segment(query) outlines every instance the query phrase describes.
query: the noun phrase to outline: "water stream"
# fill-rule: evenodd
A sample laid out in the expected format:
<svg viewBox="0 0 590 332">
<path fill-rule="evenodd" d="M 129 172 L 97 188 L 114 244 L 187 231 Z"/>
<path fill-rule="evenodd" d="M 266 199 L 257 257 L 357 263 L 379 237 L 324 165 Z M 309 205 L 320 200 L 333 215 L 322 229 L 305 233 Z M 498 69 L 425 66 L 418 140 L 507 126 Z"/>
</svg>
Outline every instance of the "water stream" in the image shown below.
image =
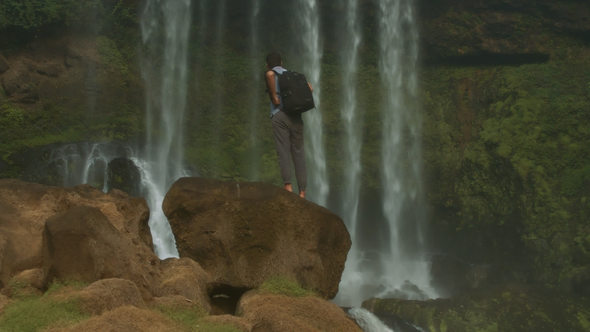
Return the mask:
<svg viewBox="0 0 590 332">
<path fill-rule="evenodd" d="M 299 44 L 301 63 L 301 70 L 305 69 L 305 74 L 312 87 L 316 109 L 303 115 L 305 126 L 306 149 L 308 174 L 308 198 L 319 205 L 326 206 L 329 193 L 329 185 L 328 172 L 326 166 L 326 159 L 321 108 L 321 71 L 322 49 L 320 42 L 320 20 L 318 4 L 317 0 L 298 0 L 295 13 L 298 28 Z"/>
<path fill-rule="evenodd" d="M 174 181 L 185 174 L 183 163 L 183 124 L 186 107 L 188 62 L 188 46 L 191 17 L 191 0 L 166 1 L 148 0 L 141 18 L 141 27 L 143 42 L 146 51 L 142 60 L 142 73 L 146 86 L 146 131 L 147 135 L 142 167 L 149 175 L 149 180 L 141 181 L 149 185 L 144 186 L 151 212 L 149 224 L 154 240 L 156 254 L 161 258 L 178 257 L 178 252 L 176 248 L 174 238 L 167 220 L 161 211 L 161 205 L 164 195 Z"/>
</svg>

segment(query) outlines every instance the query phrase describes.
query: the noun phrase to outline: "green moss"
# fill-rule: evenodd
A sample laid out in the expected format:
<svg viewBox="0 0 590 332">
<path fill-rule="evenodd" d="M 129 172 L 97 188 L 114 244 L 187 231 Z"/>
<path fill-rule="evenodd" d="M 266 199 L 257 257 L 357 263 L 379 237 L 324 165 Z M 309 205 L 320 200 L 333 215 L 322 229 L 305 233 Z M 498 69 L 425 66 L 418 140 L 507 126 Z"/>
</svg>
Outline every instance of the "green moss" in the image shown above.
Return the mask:
<svg viewBox="0 0 590 332">
<path fill-rule="evenodd" d="M 307 290 L 302 287 L 296 282 L 287 278 L 278 276 L 270 278 L 263 283 L 258 289 L 263 292 L 267 292 L 269 293 L 289 296 L 293 297 L 297 297 L 314 296 L 315 294 L 313 291 Z"/>
<path fill-rule="evenodd" d="M 107 67 L 117 71 L 125 77 L 129 75 L 129 70 L 126 59 L 122 55 L 116 43 L 112 40 L 105 36 L 99 36 L 96 40 L 97 44 L 97 48 L 100 55 L 104 63 Z"/>
<path fill-rule="evenodd" d="M 75 301 L 58 301 L 50 297 L 50 292 L 42 296 L 29 296 L 18 298 L 10 303 L 4 310 L 3 314 L 0 317 L 0 331 L 11 331 L 34 332 L 49 328 L 67 327 L 90 317 L 84 313 Z M 54 288 L 64 287 L 55 285 Z"/>
</svg>

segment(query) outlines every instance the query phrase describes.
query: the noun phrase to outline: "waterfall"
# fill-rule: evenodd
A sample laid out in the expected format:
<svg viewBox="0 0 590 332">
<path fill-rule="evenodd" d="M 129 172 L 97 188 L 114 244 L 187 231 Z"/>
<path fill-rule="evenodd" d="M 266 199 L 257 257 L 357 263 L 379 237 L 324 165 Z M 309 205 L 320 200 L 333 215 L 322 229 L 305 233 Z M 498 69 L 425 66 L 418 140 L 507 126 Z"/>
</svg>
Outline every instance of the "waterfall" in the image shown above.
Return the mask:
<svg viewBox="0 0 590 332">
<path fill-rule="evenodd" d="M 341 55 L 343 66 L 341 117 L 344 125 L 345 160 L 345 172 L 342 180 L 343 190 L 341 213 L 351 236 L 352 246 L 348 254 L 346 266 L 342 276 L 340 287 L 348 291 L 338 293 L 337 302 L 350 304 L 362 301 L 362 294 L 359 294 L 362 275 L 359 264 L 361 259 L 356 236 L 358 216 L 361 166 L 361 145 L 362 141 L 361 120 L 357 112 L 356 83 L 356 76 L 358 64 L 358 50 L 361 38 L 358 16 L 358 0 L 346 0 L 346 15 L 344 19 L 344 35 L 349 37 L 344 40 L 341 49 Z"/>
<path fill-rule="evenodd" d="M 52 150 L 50 155 L 48 164 L 56 168 L 62 181 L 63 186 L 67 187 L 82 184 L 90 184 L 101 189 L 104 193 L 109 191 L 108 171 L 109 163 L 116 158 L 127 158 L 133 155 L 133 151 L 127 147 L 112 143 L 75 143 L 63 145 Z"/>
<path fill-rule="evenodd" d="M 145 164 L 140 167 L 144 171 L 143 188 L 151 210 L 149 223 L 157 255 L 161 258 L 178 256 L 174 238 L 167 220 L 161 211 L 162 200 L 170 185 L 177 179 L 185 174 L 183 167 L 183 118 L 186 107 L 188 66 L 187 59 L 189 32 L 191 17 L 191 0 L 164 1 L 148 0 L 141 18 L 141 30 L 146 54 L 142 62 L 142 74 L 146 84 L 146 135 Z"/>
<path fill-rule="evenodd" d="M 395 332 L 383 323 L 373 314 L 369 311 L 361 308 L 353 308 L 348 311 L 348 313 L 357 323 L 361 327 L 363 331 L 368 332 Z"/>
<path fill-rule="evenodd" d="M 250 112 L 249 135 L 249 140 L 250 152 L 246 161 L 249 166 L 248 171 L 248 178 L 251 180 L 257 180 L 259 177 L 260 161 L 261 157 L 260 144 L 257 143 L 257 128 L 260 121 L 260 99 L 257 91 L 251 91 L 249 103 Z M 263 84 L 261 81 L 262 74 L 261 73 L 263 67 L 259 60 L 260 56 L 258 32 L 259 32 L 258 24 L 260 12 L 260 0 L 253 0 L 250 18 L 250 53 L 251 73 L 252 87 L 256 90 Z"/>
<path fill-rule="evenodd" d="M 384 95 L 382 114 L 382 157 L 383 211 L 389 230 L 388 247 L 383 250 L 380 261 L 383 271 L 378 282 L 383 288 L 377 296 L 402 297 L 413 299 L 432 297 L 436 295 L 430 284 L 430 266 L 424 255 L 424 240 L 422 232 L 422 224 L 424 220 L 423 192 L 421 182 L 421 157 L 420 144 L 421 120 L 417 98 L 418 84 L 417 69 L 418 47 L 418 34 L 414 14 L 413 0 L 379 0 L 379 34 L 380 53 L 379 68 Z"/>
<path fill-rule="evenodd" d="M 303 72 L 313 87 L 313 92 L 316 109 L 308 112 L 303 115 L 305 126 L 305 136 L 309 139 L 305 145 L 307 158 L 308 178 L 308 198 L 320 205 L 326 206 L 329 190 L 328 173 L 326 169 L 323 132 L 323 124 L 321 110 L 321 88 L 320 83 L 322 51 L 320 43 L 319 10 L 317 0 L 299 0 L 296 13 L 299 26 L 298 30 L 301 34 L 300 46 L 302 61 L 302 67 L 299 71 Z"/>
</svg>

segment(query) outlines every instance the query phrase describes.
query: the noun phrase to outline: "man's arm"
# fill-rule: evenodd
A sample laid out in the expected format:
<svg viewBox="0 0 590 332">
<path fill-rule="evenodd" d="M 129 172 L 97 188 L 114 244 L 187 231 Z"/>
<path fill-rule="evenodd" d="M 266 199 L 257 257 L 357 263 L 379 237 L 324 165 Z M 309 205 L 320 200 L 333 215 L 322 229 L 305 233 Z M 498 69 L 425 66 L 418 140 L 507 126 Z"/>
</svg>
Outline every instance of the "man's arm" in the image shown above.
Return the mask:
<svg viewBox="0 0 590 332">
<path fill-rule="evenodd" d="M 275 79 L 276 81 L 275 73 L 271 70 L 270 70 L 265 73 L 266 78 L 266 82 L 270 99 L 273 104 L 277 106 L 280 105 L 280 100 L 277 94 Z"/>
</svg>

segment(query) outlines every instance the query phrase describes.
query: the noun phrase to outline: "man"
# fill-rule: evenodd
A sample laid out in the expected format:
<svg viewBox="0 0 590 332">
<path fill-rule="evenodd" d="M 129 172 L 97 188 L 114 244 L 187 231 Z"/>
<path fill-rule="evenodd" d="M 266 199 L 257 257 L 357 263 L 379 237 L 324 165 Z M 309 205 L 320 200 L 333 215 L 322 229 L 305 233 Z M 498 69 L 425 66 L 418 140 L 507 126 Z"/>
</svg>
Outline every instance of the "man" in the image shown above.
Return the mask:
<svg viewBox="0 0 590 332">
<path fill-rule="evenodd" d="M 305 199 L 305 192 L 307 180 L 305 160 L 303 132 L 303 122 L 300 114 L 294 115 L 290 115 L 282 111 L 282 103 L 280 93 L 280 88 L 278 82 L 278 76 L 284 73 L 286 69 L 282 67 L 282 60 L 280 54 L 273 52 L 266 56 L 267 71 L 265 74 L 267 89 L 270 99 L 271 118 L 274 138 L 279 161 L 279 165 L 285 189 L 293 193 L 293 187 L 291 181 L 291 161 L 293 162 L 299 191 L 299 196 Z"/>
</svg>

